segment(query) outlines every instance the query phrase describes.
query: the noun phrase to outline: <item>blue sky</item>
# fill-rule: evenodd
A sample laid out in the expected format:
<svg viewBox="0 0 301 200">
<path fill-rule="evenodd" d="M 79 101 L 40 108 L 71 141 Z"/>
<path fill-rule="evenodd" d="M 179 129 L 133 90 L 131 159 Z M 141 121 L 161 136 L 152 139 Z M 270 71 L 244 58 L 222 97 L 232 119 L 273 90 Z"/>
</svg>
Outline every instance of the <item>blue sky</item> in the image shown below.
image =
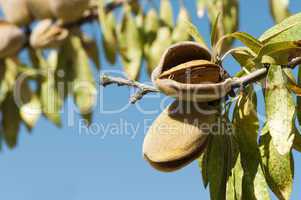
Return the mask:
<svg viewBox="0 0 301 200">
<path fill-rule="evenodd" d="M 23 126 L 22 128 L 18 147 L 12 151 L 5 149 L 0 153 L 0 198 L 10 200 L 86 200 L 107 199 L 111 200 L 124 199 L 144 200 L 167 199 L 179 200 L 184 199 L 209 199 L 208 192 L 203 188 L 200 174 L 196 161 L 178 172 L 166 174 L 158 172 L 152 169 L 142 158 L 142 144 L 145 132 L 142 126 L 146 119 L 149 124 L 159 113 L 145 114 L 140 113 L 139 107 L 149 110 L 158 109 L 163 96 L 157 97 L 150 96 L 139 102 L 138 106 L 130 106 L 121 113 L 107 114 L 100 111 L 103 106 L 106 110 L 117 109 L 128 103 L 129 90 L 125 88 L 108 87 L 104 90 L 99 88 L 100 96 L 94 118 L 94 129 L 89 131 L 82 127 L 80 119 L 76 114 L 72 120 L 67 112 L 63 113 L 64 127 L 59 130 L 42 118 L 32 133 L 28 134 Z M 273 25 L 268 8 L 268 1 L 253 0 L 251 1 L 241 1 L 240 20 L 240 30 L 247 32 L 258 37 L 264 30 Z M 194 4 L 189 0 L 185 0 L 186 5 L 193 15 L 193 20 L 208 42 L 209 38 L 208 22 L 204 19 L 196 19 Z M 301 171 L 296 167 L 294 190 L 292 200 L 300 199 Z M 117 134 L 112 129 L 127 122 L 139 128 L 135 131 L 121 132 Z M 295 13 L 301 10 L 301 2 L 297 0 L 291 0 L 291 10 Z M 229 59 L 224 66 L 232 73 L 238 70 L 238 66 Z M 301 159 L 300 154 L 295 154 L 296 166 L 301 166 Z M 69 100 L 64 108 L 73 108 L 73 103 Z M 103 62 L 103 70 L 112 69 L 109 65 Z M 146 74 L 143 70 L 142 80 L 148 81 Z M 111 129 L 111 134 L 104 135 L 105 130 Z M 173 1 L 175 8 L 178 9 L 178 1 Z"/>
</svg>

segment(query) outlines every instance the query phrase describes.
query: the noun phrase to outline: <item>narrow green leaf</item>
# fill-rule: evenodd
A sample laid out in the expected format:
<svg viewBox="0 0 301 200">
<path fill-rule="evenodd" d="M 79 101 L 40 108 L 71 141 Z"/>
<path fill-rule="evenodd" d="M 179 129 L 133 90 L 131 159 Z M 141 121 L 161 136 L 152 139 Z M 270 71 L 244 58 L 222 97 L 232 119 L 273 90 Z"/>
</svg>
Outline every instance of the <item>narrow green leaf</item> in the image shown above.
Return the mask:
<svg viewBox="0 0 301 200">
<path fill-rule="evenodd" d="M 190 21 L 186 21 L 187 26 L 187 30 L 191 37 L 197 42 L 201 45 L 205 46 L 206 47 L 207 47 L 206 43 L 204 39 L 199 32 L 196 26 L 193 25 Z"/>
<path fill-rule="evenodd" d="M 123 42 L 120 42 L 120 48 L 123 67 L 124 70 L 129 79 L 134 80 L 138 78 L 140 71 L 142 61 L 143 51 L 143 41 L 140 30 L 139 29 L 136 23 L 135 19 L 131 13 L 131 11 L 129 8 L 125 8 L 125 18 L 124 25 L 122 31 L 120 35 L 119 41 L 123 40 Z"/>
<path fill-rule="evenodd" d="M 290 151 L 285 154 L 281 155 L 273 144 L 271 136 L 268 132 L 267 134 L 262 135 L 260 139 L 260 149 L 262 158 L 262 162 L 261 162 L 264 173 L 269 186 L 271 189 L 279 199 L 289 200 L 292 191 L 294 171 L 294 166 L 292 154 Z"/>
<path fill-rule="evenodd" d="M 168 26 L 169 28 L 173 28 L 174 24 L 173 19 L 173 11 L 172 6 L 170 0 L 161 0 L 160 3 L 160 18 L 163 24 L 163 26 Z"/>
<path fill-rule="evenodd" d="M 209 18 L 211 23 L 211 27 L 213 27 L 216 25 L 212 25 L 216 22 L 216 16 L 220 14 L 221 14 L 221 16 L 217 26 L 218 27 L 215 32 L 217 33 L 217 40 L 219 40 L 224 36 L 228 34 L 238 31 L 239 21 L 238 0 L 213 0 L 211 1 L 207 1 L 207 5 Z M 233 42 L 233 38 L 228 38 L 219 46 L 217 46 L 217 52 L 221 55 L 230 49 Z"/>
<path fill-rule="evenodd" d="M 39 99 L 37 95 L 32 91 L 28 84 L 26 79 L 24 80 L 19 80 L 16 82 L 18 89 L 20 89 L 15 95 L 15 100 L 16 100 L 19 106 L 21 119 L 24 121 L 29 130 L 30 130 L 34 127 L 40 116 L 42 112 L 41 104 Z"/>
<path fill-rule="evenodd" d="M 102 41 L 105 55 L 108 61 L 113 65 L 116 61 L 117 46 L 116 48 L 117 41 L 116 43 L 115 29 L 116 23 L 115 19 L 114 14 L 113 12 L 107 13 L 105 11 L 105 4 L 104 0 L 98 0 L 99 4 L 98 5 L 98 12 L 99 20 L 101 28 L 103 34 L 103 38 Z"/>
<path fill-rule="evenodd" d="M 169 28 L 165 27 L 161 27 L 158 31 L 158 32 L 157 36 L 150 49 L 149 54 L 146 58 L 147 62 L 147 67 L 150 74 L 153 70 L 158 64 L 162 55 L 167 48 L 172 44 L 171 37 L 171 32 Z"/>
<path fill-rule="evenodd" d="M 177 24 L 173 31 L 172 35 L 172 39 L 175 43 L 177 42 L 186 41 L 190 39 L 190 35 L 188 31 L 188 26 L 186 22 L 186 21 L 190 21 L 190 17 L 188 13 L 188 12 L 184 6 L 183 5 L 180 9 L 177 21 Z"/>
<path fill-rule="evenodd" d="M 4 134 L 4 139 L 9 148 L 13 148 L 17 145 L 18 135 L 20 123 L 20 117 L 18 108 L 14 101 L 13 93 L 10 92 L 4 101 L 2 105 L 2 114 L 3 118 L 2 119 L 2 123 Z"/>
<path fill-rule="evenodd" d="M 221 45 L 223 41 L 229 38 L 234 38 L 242 42 L 245 46 L 249 48 L 256 54 L 258 54 L 260 50 L 263 46 L 263 44 L 255 38 L 247 33 L 241 32 L 235 32 L 230 34 L 229 34 L 220 39 L 218 43 Z"/>
<path fill-rule="evenodd" d="M 280 23 L 282 21 L 286 18 L 290 16 L 290 13 L 288 8 L 289 4 L 289 0 L 269 0 L 271 13 L 273 18 L 276 23 Z"/>
<path fill-rule="evenodd" d="M 155 34 L 159 28 L 160 26 L 159 21 L 158 14 L 155 9 L 151 8 L 153 9 L 150 9 L 146 15 L 145 20 L 144 27 L 144 31 L 149 37 L 149 34 Z"/>
<path fill-rule="evenodd" d="M 225 116 L 216 121 L 223 127 L 223 131 L 221 131 L 212 135 L 209 142 L 207 147 L 208 149 L 206 153 L 207 154 L 206 167 L 207 174 L 206 176 L 208 179 L 211 200 L 229 199 L 233 199 L 234 195 L 236 195 L 235 186 L 233 184 L 232 173 L 234 169 L 237 162 L 238 155 L 238 151 L 237 144 L 233 137 L 233 129 L 229 128 L 229 124 L 228 119 Z M 224 123 L 225 120 L 228 122 Z"/>
<path fill-rule="evenodd" d="M 226 195 L 226 168 L 227 164 L 225 159 L 227 146 L 225 142 L 225 138 L 221 135 L 214 135 L 213 137 L 212 135 L 212 140 L 208 147 L 209 148 L 208 153 L 207 169 L 207 173 L 210 191 L 210 194 L 211 200 L 218 200 L 225 199 Z"/>
<path fill-rule="evenodd" d="M 144 43 L 143 52 L 146 59 L 147 60 L 150 56 L 150 51 L 151 47 L 157 36 L 157 33 L 160 27 L 158 15 L 155 9 L 150 9 L 147 14 L 145 18 L 144 29 Z M 147 66 L 148 70 L 148 73 L 151 74 L 152 70 L 149 66 Z"/>
<path fill-rule="evenodd" d="M 287 81 L 280 66 L 276 65 L 272 65 L 268 71 L 267 80 L 267 87 L 265 92 L 266 104 L 267 121 L 270 133 L 272 137 L 273 144 L 279 153 L 279 154 L 284 155 L 290 152 L 293 143 L 294 137 L 292 133 L 293 127 L 293 122 L 295 111 L 295 107 L 294 102 L 291 95 L 286 87 Z"/>
<path fill-rule="evenodd" d="M 218 34 L 219 28 L 219 22 L 221 13 L 219 13 L 216 17 L 212 25 L 211 32 L 211 44 L 212 48 L 215 48 L 215 46 L 217 43 L 219 39 L 219 32 Z"/>
<path fill-rule="evenodd" d="M 301 152 L 301 135 L 298 129 L 298 127 L 297 129 L 295 125 L 294 130 L 295 139 L 294 137 L 293 147 L 296 151 Z"/>
<path fill-rule="evenodd" d="M 82 45 L 81 41 L 79 37 L 74 36 L 71 38 L 72 52 L 74 59 L 74 68 L 75 72 L 74 76 L 73 90 L 75 102 L 78 108 L 81 115 L 90 123 L 91 117 L 91 112 L 95 105 L 96 99 L 96 88 L 95 83 L 92 72 L 89 65 L 89 59 L 87 54 L 85 50 Z"/>
<path fill-rule="evenodd" d="M 61 120 L 60 113 L 63 103 L 63 99 L 62 101 L 63 95 L 59 93 L 58 94 L 58 90 L 56 86 L 54 73 L 56 69 L 57 65 L 57 56 L 56 52 L 51 52 L 49 56 L 49 60 L 45 59 L 40 51 L 31 49 L 30 53 L 32 61 L 35 67 L 40 69 L 42 73 L 43 78 L 39 79 L 39 96 L 41 103 L 43 113 L 47 119 L 48 119 L 57 126 L 60 127 L 61 125 Z"/>
<path fill-rule="evenodd" d="M 297 104 L 296 108 L 297 112 L 296 112 L 297 114 L 297 118 L 300 126 L 301 124 L 301 96 L 297 96 Z M 301 69 L 299 66 L 298 73 L 298 80 L 297 78 L 298 82 L 297 81 L 298 85 L 301 85 Z"/>
<path fill-rule="evenodd" d="M 208 167 L 207 163 L 208 159 L 208 148 L 206 148 L 206 149 L 202 155 L 198 158 L 198 165 L 201 170 L 202 179 L 204 187 L 207 188 L 209 180 L 208 179 Z M 209 139 L 208 139 L 209 141 L 211 140 Z M 208 142 L 209 144 L 211 143 L 209 142 Z"/>
<path fill-rule="evenodd" d="M 257 113 L 257 102 L 256 94 L 251 86 L 249 86 L 244 93 L 238 100 L 234 110 L 233 119 L 233 123 L 236 131 L 236 135 L 240 150 L 241 154 L 240 156 L 241 168 L 242 173 L 240 186 L 242 191 L 241 194 L 242 196 L 238 199 L 254 199 L 254 200 L 258 199 L 263 200 L 270 199 L 267 185 L 264 178 L 259 164 L 260 162 L 260 155 L 257 143 L 259 124 Z M 236 180 L 239 181 L 240 179 Z"/>
<path fill-rule="evenodd" d="M 12 91 L 15 84 L 15 82 L 17 74 L 17 63 L 15 63 L 15 61 L 11 59 L 6 59 L 0 66 L 0 105 L 4 100 L 9 92 Z"/>
<path fill-rule="evenodd" d="M 86 35 L 83 35 L 81 39 L 82 39 L 82 44 L 84 48 L 87 53 L 88 56 L 97 68 L 99 71 L 101 67 L 100 57 L 99 54 L 99 50 L 97 45 L 97 41 L 96 40 L 91 38 Z"/>
</svg>

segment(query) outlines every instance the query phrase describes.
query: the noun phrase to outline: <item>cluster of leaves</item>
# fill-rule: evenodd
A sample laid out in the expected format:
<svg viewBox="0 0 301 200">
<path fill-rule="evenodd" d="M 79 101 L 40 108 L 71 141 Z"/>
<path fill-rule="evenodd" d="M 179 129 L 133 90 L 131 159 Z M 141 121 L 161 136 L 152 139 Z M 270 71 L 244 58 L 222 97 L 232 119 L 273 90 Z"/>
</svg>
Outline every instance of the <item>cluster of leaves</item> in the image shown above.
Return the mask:
<svg viewBox="0 0 301 200">
<path fill-rule="evenodd" d="M 254 38 L 246 33 L 236 32 L 226 35 L 216 42 L 217 52 L 222 52 L 217 48 L 222 48 L 219 44 L 229 37 L 240 40 L 246 46 L 230 49 L 231 54 L 241 66 L 242 70 L 236 76 L 242 76 L 255 70 L 267 67 L 267 77 L 259 83 L 263 90 L 255 93 L 252 85 L 247 86 L 238 97 L 236 101 L 230 101 L 225 105 L 226 111 L 223 122 L 220 126 L 225 126 L 226 134 L 211 136 L 207 149 L 199 160 L 205 187 L 209 186 L 211 199 L 270 199 L 269 188 L 280 199 L 289 200 L 292 191 L 294 174 L 294 162 L 292 150 L 300 151 L 301 137 L 299 129 L 301 123 L 300 118 L 300 69 L 297 82 L 287 61 L 300 55 L 301 47 L 299 43 L 301 36 L 300 32 L 301 24 L 301 12 L 284 20 L 280 23 L 266 31 L 259 39 Z M 257 96 L 261 91 L 264 95 L 266 114 L 264 126 L 259 132 L 259 118 L 257 112 Z M 235 109 L 229 116 L 231 106 Z M 230 123 L 232 128 L 228 128 Z"/>
<path fill-rule="evenodd" d="M 170 0 L 161 0 L 159 6 L 154 2 L 150 1 L 146 7 L 141 1 L 135 0 L 123 1 L 121 8 L 117 7 L 108 11 L 106 6 L 114 1 L 99 0 L 98 10 L 99 23 L 102 34 L 102 46 L 98 45 L 96 39 L 92 38 L 77 27 L 72 26 L 69 30 L 71 34 L 64 44 L 55 49 L 38 50 L 28 47 L 23 50 L 25 57 L 13 58 L 7 58 L 1 61 L 0 88 L 1 122 L 0 130 L 1 135 L 8 147 L 13 148 L 17 143 L 18 134 L 20 125 L 23 124 L 30 130 L 34 127 L 41 115 L 45 116 L 48 120 L 57 126 L 61 127 L 61 115 L 63 104 L 68 96 L 72 97 L 81 115 L 90 123 L 92 119 L 92 110 L 95 103 L 96 91 L 96 86 L 93 74 L 93 66 L 100 71 L 100 52 L 104 52 L 107 61 L 112 64 L 116 64 L 119 57 L 125 73 L 129 79 L 137 80 L 144 60 L 146 61 L 147 70 L 150 74 L 158 63 L 162 54 L 171 44 L 192 39 L 189 33 L 198 31 L 189 24 L 190 18 L 189 13 L 181 1 L 179 13 L 175 12 Z M 217 13 L 225 11 L 231 5 L 235 7 L 235 13 L 238 13 L 238 5 L 232 1 L 217 1 L 219 5 L 203 3 L 203 10 L 207 6 L 211 17 Z M 236 30 L 238 26 L 238 15 L 226 19 L 222 29 L 225 34 Z M 227 25 L 227 21 L 234 21 L 233 25 Z M 177 13 L 177 21 L 173 20 Z M 200 43 L 205 44 L 202 37 Z M 98 50 L 102 47 L 103 51 Z"/>
</svg>

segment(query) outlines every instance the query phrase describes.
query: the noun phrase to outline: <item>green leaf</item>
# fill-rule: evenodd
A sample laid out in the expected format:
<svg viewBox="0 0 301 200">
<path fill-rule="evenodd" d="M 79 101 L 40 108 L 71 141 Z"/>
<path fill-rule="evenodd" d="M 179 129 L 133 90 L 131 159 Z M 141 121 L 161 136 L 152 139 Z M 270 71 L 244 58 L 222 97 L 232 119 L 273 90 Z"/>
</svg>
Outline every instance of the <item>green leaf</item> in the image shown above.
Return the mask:
<svg viewBox="0 0 301 200">
<path fill-rule="evenodd" d="M 74 61 L 73 50 L 72 44 L 70 38 L 68 38 L 65 43 L 57 52 L 57 60 L 55 72 L 55 85 L 57 89 L 58 87 L 59 94 L 62 95 L 62 99 L 66 99 L 69 94 L 72 93 L 72 89 L 71 91 L 69 85 L 74 82 L 75 76 L 75 66 Z"/>
<path fill-rule="evenodd" d="M 151 33 L 152 35 L 153 39 L 155 35 L 160 26 L 159 21 L 158 14 L 154 8 L 150 9 L 146 15 L 145 20 L 144 27 L 144 31 L 146 35 L 150 36 Z M 146 38 L 147 40 L 149 39 L 147 38 Z"/>
<path fill-rule="evenodd" d="M 290 16 L 290 13 L 288 8 L 289 4 L 289 0 L 269 0 L 270 4 L 270 8 L 271 12 L 273 18 L 276 23 L 280 23 L 282 21 L 286 18 Z"/>
<path fill-rule="evenodd" d="M 245 46 L 249 48 L 256 54 L 258 54 L 263 46 L 263 44 L 255 38 L 247 33 L 241 32 L 236 32 L 229 34 L 220 39 L 218 43 L 221 45 L 223 41 L 229 38 L 234 38 L 242 42 Z"/>
<path fill-rule="evenodd" d="M 207 188 L 209 180 L 208 179 L 208 167 L 207 163 L 208 159 L 208 152 L 207 152 L 209 148 L 206 148 L 206 149 L 202 155 L 198 158 L 198 163 L 200 170 L 201 168 L 201 173 L 204 187 Z M 210 142 L 210 139 L 209 140 Z"/>
<path fill-rule="evenodd" d="M 186 21 L 187 26 L 187 30 L 190 35 L 195 41 L 201 45 L 205 46 L 206 47 L 207 47 L 206 43 L 204 39 L 198 31 L 197 27 L 193 25 L 190 21 Z"/>
<path fill-rule="evenodd" d="M 280 23 L 276 25 L 269 29 L 260 36 L 259 40 L 264 43 L 282 42 L 285 41 L 293 41 L 300 40 L 301 38 L 301 13 L 298 13 L 284 20 Z"/>
<path fill-rule="evenodd" d="M 188 26 L 186 22 L 186 21 L 190 21 L 190 17 L 188 13 L 188 12 L 184 6 L 181 6 L 178 17 L 177 24 L 173 31 L 172 36 L 172 38 L 173 42 L 177 42 L 186 41 L 190 39 L 190 35 L 188 31 Z"/>
<path fill-rule="evenodd" d="M 140 71 L 142 61 L 143 51 L 143 41 L 140 30 L 139 29 L 137 25 L 134 17 L 132 16 L 131 11 L 129 8 L 125 8 L 125 18 L 124 25 L 122 28 L 119 39 L 120 43 L 120 49 L 123 67 L 124 70 L 129 79 L 134 80 L 138 78 Z"/>
<path fill-rule="evenodd" d="M 169 28 L 165 27 L 161 27 L 158 31 L 158 32 L 157 36 L 150 49 L 149 54 L 146 58 L 147 62 L 147 67 L 150 74 L 156 66 L 157 67 L 158 64 L 162 55 L 167 48 L 172 44 L 171 36 L 171 32 Z"/>
<path fill-rule="evenodd" d="M 216 25 L 212 25 L 216 22 L 216 19 L 217 15 L 221 14 L 220 20 L 219 21 L 216 27 L 218 27 L 215 32 L 217 33 L 217 40 L 221 39 L 224 35 L 230 34 L 237 31 L 238 30 L 239 20 L 238 1 L 236 0 L 214 0 L 210 1 L 207 1 L 207 5 L 209 18 L 211 23 L 211 27 L 213 27 Z M 220 55 L 229 50 L 233 42 L 233 38 L 228 38 L 218 47 L 217 51 Z"/>
<path fill-rule="evenodd" d="M 2 122 L 3 129 L 4 139 L 9 148 L 13 148 L 17 145 L 18 135 L 20 123 L 20 117 L 18 111 L 18 109 L 13 100 L 12 94 L 9 95 L 6 100 L 4 100 L 2 107 L 2 113 L 3 117 Z"/>
<path fill-rule="evenodd" d="M 301 135 L 299 131 L 296 127 L 295 125 L 294 130 L 295 139 L 294 137 L 293 147 L 296 151 L 301 152 Z"/>
<path fill-rule="evenodd" d="M 170 28 L 173 28 L 174 24 L 173 19 L 173 13 L 172 6 L 170 0 L 161 0 L 160 3 L 160 18 L 162 22 L 163 26 L 166 26 Z"/>
<path fill-rule="evenodd" d="M 297 96 L 297 104 L 296 108 L 297 112 L 296 112 L 297 114 L 297 118 L 300 126 L 301 124 L 301 96 Z M 301 85 L 301 69 L 299 66 L 298 73 L 298 85 Z"/>
<path fill-rule="evenodd" d="M 207 148 L 206 155 L 205 154 L 206 161 L 204 162 L 206 165 L 206 174 L 205 176 L 208 182 L 210 193 L 211 200 L 229 199 L 233 199 L 233 195 L 236 195 L 236 191 L 232 191 L 235 187 L 231 179 L 234 168 L 237 161 L 238 156 L 237 145 L 233 137 L 232 129 L 228 127 L 229 123 L 228 120 L 222 117 L 217 121 L 220 126 L 224 127 L 222 131 L 216 133 L 211 135 Z M 228 123 L 227 123 L 221 122 L 226 120 Z"/>
<path fill-rule="evenodd" d="M 14 101 L 13 93 L 10 92 L 4 101 L 2 105 L 2 114 L 3 118 L 2 119 L 2 123 L 4 134 L 4 139 L 9 148 L 13 148 L 17 145 L 18 135 L 20 123 L 21 118 L 20 120 L 19 110 L 17 106 Z"/>
<path fill-rule="evenodd" d="M 215 46 L 217 43 L 219 39 L 219 32 L 218 34 L 219 26 L 218 28 L 219 24 L 220 16 L 221 14 L 219 13 L 216 17 L 212 25 L 211 32 L 211 44 L 212 48 L 215 48 Z"/>
<path fill-rule="evenodd" d="M 239 147 L 241 153 L 240 158 L 242 175 L 238 181 L 241 180 L 240 186 L 242 191 L 241 193 L 242 197 L 238 199 L 259 199 L 261 200 L 270 199 L 267 185 L 264 178 L 262 171 L 259 164 L 260 162 L 260 155 L 257 143 L 259 124 L 257 113 L 257 102 L 256 94 L 251 86 L 250 86 L 244 91 L 244 95 L 240 96 L 237 102 L 234 110 L 233 119 L 233 123 L 236 131 L 236 135 Z"/>
<path fill-rule="evenodd" d="M 116 21 L 115 20 L 114 14 L 113 12 L 107 13 L 105 11 L 105 5 L 104 0 L 98 0 L 99 3 L 98 8 L 98 12 L 99 20 L 101 28 L 103 35 L 103 40 L 102 40 L 104 52 L 107 59 L 112 65 L 116 62 L 116 58 L 117 48 L 116 46 L 117 42 L 115 32 Z"/>
<path fill-rule="evenodd" d="M 74 36 L 70 39 L 72 47 L 72 52 L 74 59 L 74 68 L 75 72 L 74 76 L 73 89 L 75 103 L 78 108 L 81 115 L 90 122 L 91 118 L 90 114 L 95 105 L 96 101 L 96 88 L 95 83 L 92 72 L 89 65 L 89 59 L 87 54 L 85 50 L 82 45 L 81 41 L 79 37 Z"/>
<path fill-rule="evenodd" d="M 247 48 L 241 47 L 243 48 L 236 48 L 235 51 L 232 51 L 231 54 L 234 58 L 240 65 L 241 66 L 245 67 L 250 71 L 255 68 L 256 64 L 253 60 L 254 60 L 254 54 Z"/>
<path fill-rule="evenodd" d="M 63 103 L 63 95 L 59 93 L 56 86 L 55 77 L 54 71 L 55 72 L 57 65 L 57 54 L 55 51 L 51 52 L 49 56 L 49 60 L 45 59 L 40 51 L 31 49 L 30 53 L 31 59 L 35 67 L 40 69 L 42 73 L 43 78 L 39 79 L 39 96 L 41 103 L 43 113 L 47 119 L 59 127 L 61 126 L 61 120 L 60 113 Z"/>
<path fill-rule="evenodd" d="M 208 148 L 207 146 L 208 149 L 209 147 L 207 159 L 208 157 L 207 166 L 207 175 L 209 184 L 211 200 L 218 200 L 225 199 L 226 193 L 226 168 L 227 164 L 225 159 L 227 146 L 225 140 L 225 138 L 221 135 L 213 135 L 210 142 Z"/>
<path fill-rule="evenodd" d="M 37 95 L 32 91 L 28 84 L 26 79 L 22 80 L 23 79 L 19 79 L 16 83 L 18 86 L 19 91 L 15 94 L 15 100 L 18 101 L 19 110 L 21 118 L 25 123 L 29 130 L 30 130 L 34 127 L 40 116 L 42 112 L 41 104 L 39 99 Z"/>
<path fill-rule="evenodd" d="M 272 65 L 268 71 L 267 80 L 267 87 L 265 91 L 266 104 L 266 108 L 267 122 L 272 139 L 273 144 L 281 156 L 287 154 L 290 150 L 293 144 L 294 136 L 292 133 L 293 127 L 293 122 L 295 110 L 295 106 L 291 95 L 286 86 L 287 82 L 283 73 L 281 66 L 276 65 Z"/>
<path fill-rule="evenodd" d="M 14 87 L 17 74 L 17 63 L 15 63 L 15 61 L 11 59 L 6 59 L 0 66 L 0 105 L 4 100 L 9 92 L 12 91 L 13 87 Z"/>
<path fill-rule="evenodd" d="M 281 42 L 269 43 L 263 46 L 260 50 L 257 56 L 254 60 L 256 62 L 274 64 L 283 65 L 287 65 L 290 59 L 293 57 L 301 51 L 301 47 L 300 42 L 287 41 L 285 42 Z"/>
<path fill-rule="evenodd" d="M 99 71 L 101 67 L 100 57 L 99 54 L 99 50 L 97 45 L 97 41 L 96 40 L 91 38 L 86 35 L 83 35 L 81 39 L 82 40 L 82 44 L 88 56 L 93 62 L 95 66 L 96 66 Z"/>
<path fill-rule="evenodd" d="M 290 151 L 285 154 L 281 155 L 273 144 L 271 136 L 268 132 L 267 134 L 262 135 L 260 139 L 260 148 L 262 159 L 261 164 L 268 184 L 271 189 L 279 199 L 289 200 L 292 191 L 294 171 L 294 166 L 292 154 Z"/>
<path fill-rule="evenodd" d="M 3 78 L 1 81 L 1 98 L 2 104 L 0 104 L 2 109 L 2 124 L 4 135 L 4 139 L 9 148 L 13 148 L 16 146 L 19 129 L 20 120 L 20 116 L 18 108 L 14 100 L 13 91 L 13 90 L 15 86 L 15 82 L 17 77 L 17 70 L 18 64 L 16 60 L 10 59 L 5 59 L 3 67 L 4 68 L 0 70 L 4 70 Z"/>
</svg>

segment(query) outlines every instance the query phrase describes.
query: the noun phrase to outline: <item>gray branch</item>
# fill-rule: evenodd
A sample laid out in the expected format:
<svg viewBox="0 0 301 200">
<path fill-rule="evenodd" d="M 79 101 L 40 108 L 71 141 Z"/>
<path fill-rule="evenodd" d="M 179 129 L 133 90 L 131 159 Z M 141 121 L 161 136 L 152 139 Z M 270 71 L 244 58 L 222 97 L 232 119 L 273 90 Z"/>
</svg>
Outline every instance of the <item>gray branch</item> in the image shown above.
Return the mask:
<svg viewBox="0 0 301 200">
<path fill-rule="evenodd" d="M 240 78 L 234 79 L 233 83 L 232 84 L 232 88 L 238 88 L 242 86 L 245 86 L 251 83 L 253 83 L 260 80 L 265 77 L 268 71 L 268 69 L 266 68 L 263 68 L 256 70 L 247 75 Z"/>
<path fill-rule="evenodd" d="M 125 86 L 137 88 L 137 92 L 130 98 L 130 103 L 135 104 L 138 100 L 142 99 L 143 96 L 149 93 L 155 93 L 160 92 L 156 87 L 149 85 L 143 84 L 139 82 L 123 78 L 119 77 L 114 77 L 106 75 L 102 75 L 101 77 L 100 84 L 105 87 L 109 85 L 116 84 L 119 86 Z"/>
</svg>

